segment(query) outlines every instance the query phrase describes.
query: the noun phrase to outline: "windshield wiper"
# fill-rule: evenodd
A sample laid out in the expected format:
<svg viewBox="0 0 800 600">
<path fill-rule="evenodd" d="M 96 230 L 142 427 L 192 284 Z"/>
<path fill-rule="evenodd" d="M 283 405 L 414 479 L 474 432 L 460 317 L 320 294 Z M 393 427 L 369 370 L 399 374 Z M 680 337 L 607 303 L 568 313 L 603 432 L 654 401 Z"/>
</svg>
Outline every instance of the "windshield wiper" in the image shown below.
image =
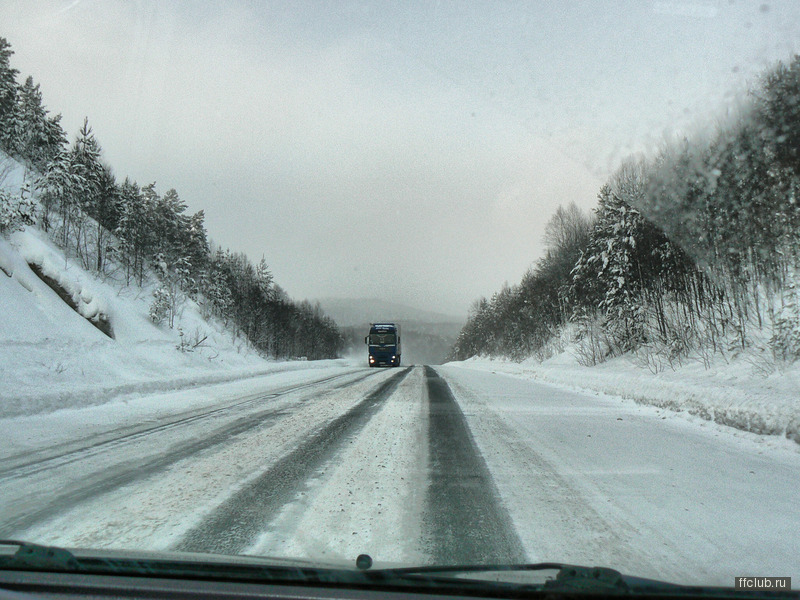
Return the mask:
<svg viewBox="0 0 800 600">
<path fill-rule="evenodd" d="M 431 566 L 377 569 L 367 569 L 362 556 L 358 570 L 260 565 L 202 564 L 202 572 L 198 563 L 169 560 L 133 560 L 122 558 L 100 558 L 77 556 L 65 549 L 15 540 L 0 540 L 0 546 L 17 546 L 17 551 L 12 555 L 0 556 L 0 569 L 11 569 L 72 572 L 114 572 L 118 574 L 141 574 L 173 576 L 196 576 L 201 574 L 205 576 L 292 583 L 338 584 L 357 586 L 406 587 L 410 585 L 419 588 L 433 589 L 445 587 L 462 589 L 478 587 L 485 589 L 508 589 L 584 591 L 612 591 L 623 594 L 627 590 L 621 575 L 612 569 L 579 567 L 557 563 L 502 565 Z M 556 578 L 536 585 L 495 579 L 470 578 L 463 575 L 506 572 L 557 570 Z"/>
<path fill-rule="evenodd" d="M 383 569 L 370 571 L 370 575 L 390 578 L 410 579 L 418 583 L 452 585 L 474 585 L 478 583 L 491 586 L 512 587 L 519 590 L 565 591 L 625 594 L 631 591 L 623 575 L 614 569 L 599 567 L 590 567 L 548 562 L 541 563 L 485 565 L 433 566 Z M 555 578 L 535 583 L 516 582 L 513 578 L 503 579 L 503 573 L 521 572 L 556 571 Z M 498 573 L 498 579 L 487 579 L 479 574 Z M 467 576 L 475 573 L 473 579 Z"/>
<path fill-rule="evenodd" d="M 601 592 L 610 593 L 629 593 L 631 590 L 621 573 L 611 568 L 599 567 L 564 566 L 558 573 L 555 579 L 544 583 L 544 590 Z"/>
<path fill-rule="evenodd" d="M 15 540 L 0 540 L 0 546 L 17 546 L 17 551 L 11 556 L 0 556 L 0 567 L 12 569 L 28 569 L 62 571 L 74 571 L 79 570 L 79 563 L 75 556 L 67 550 L 59 547 L 39 545 L 28 542 Z"/>
<path fill-rule="evenodd" d="M 316 565 L 305 561 L 283 563 L 281 559 L 195 555 L 131 555 L 101 552 L 84 555 L 84 550 L 74 554 L 67 549 L 14 540 L 0 540 L 0 547 L 11 546 L 18 548 L 15 553 L 0 551 L 0 569 L 91 574 L 109 574 L 220 581 L 253 582 L 289 585 L 334 587 L 362 589 L 475 594 L 498 597 L 518 597 L 522 594 L 577 593 L 608 595 L 656 595 L 715 598 L 753 598 L 752 592 L 712 587 L 680 585 L 624 575 L 613 569 L 601 567 L 588 567 L 552 562 L 520 564 L 428 566 L 371 569 L 372 559 L 366 555 L 360 556 L 355 569 Z M 524 579 L 525 572 L 554 571 L 555 576 L 535 583 Z M 798 599 L 797 592 L 771 593 L 763 597 Z"/>
</svg>

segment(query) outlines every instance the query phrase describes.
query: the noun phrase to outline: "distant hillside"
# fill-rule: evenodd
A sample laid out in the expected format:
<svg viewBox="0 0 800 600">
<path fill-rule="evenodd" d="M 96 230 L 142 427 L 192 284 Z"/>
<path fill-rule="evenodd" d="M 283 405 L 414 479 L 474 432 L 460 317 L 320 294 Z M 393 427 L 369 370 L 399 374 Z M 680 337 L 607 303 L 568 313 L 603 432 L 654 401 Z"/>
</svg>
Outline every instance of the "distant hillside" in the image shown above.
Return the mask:
<svg viewBox="0 0 800 600">
<path fill-rule="evenodd" d="M 404 364 L 440 364 L 445 361 L 465 320 L 451 315 L 424 310 L 393 302 L 376 299 L 327 299 L 318 301 L 324 312 L 336 322 L 345 339 L 345 353 L 357 357 L 362 357 L 366 365 L 366 348 L 363 342 L 371 322 L 385 321 L 394 322 L 400 325 L 402 334 L 402 360 Z"/>
</svg>

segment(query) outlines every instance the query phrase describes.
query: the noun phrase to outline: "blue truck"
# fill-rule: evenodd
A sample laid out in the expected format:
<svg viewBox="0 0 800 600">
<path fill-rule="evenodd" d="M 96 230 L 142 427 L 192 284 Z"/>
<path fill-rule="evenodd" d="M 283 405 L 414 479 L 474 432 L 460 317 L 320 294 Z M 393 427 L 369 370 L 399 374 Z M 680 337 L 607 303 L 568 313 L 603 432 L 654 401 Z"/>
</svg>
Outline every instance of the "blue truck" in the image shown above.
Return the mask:
<svg viewBox="0 0 800 600">
<path fill-rule="evenodd" d="M 401 342 L 400 327 L 392 323 L 372 323 L 370 326 L 369 335 L 364 339 L 368 347 L 368 359 L 370 367 L 383 366 L 396 367 L 400 365 L 401 359 Z"/>
</svg>

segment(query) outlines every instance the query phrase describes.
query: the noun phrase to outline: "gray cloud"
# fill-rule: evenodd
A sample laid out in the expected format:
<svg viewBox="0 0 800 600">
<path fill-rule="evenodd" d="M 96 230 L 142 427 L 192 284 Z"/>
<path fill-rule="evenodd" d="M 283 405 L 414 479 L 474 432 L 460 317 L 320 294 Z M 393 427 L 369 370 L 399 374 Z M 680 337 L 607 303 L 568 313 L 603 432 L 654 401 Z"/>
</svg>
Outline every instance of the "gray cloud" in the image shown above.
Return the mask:
<svg viewBox="0 0 800 600">
<path fill-rule="evenodd" d="M 206 209 L 208 227 L 217 243 L 268 261 L 278 281 L 295 297 L 383 295 L 431 309 L 462 313 L 477 296 L 491 294 L 505 279 L 514 283 L 541 253 L 540 236 L 557 204 L 575 201 L 588 210 L 602 181 L 628 153 L 647 151 L 725 105 L 763 66 L 796 50 L 799 6 L 794 2 L 771 3 L 769 12 L 752 3 L 531 3 L 326 3 L 84 2 L 3 2 L 0 14 L 19 69 L 40 81 L 49 109 L 61 113 L 71 134 L 87 114 L 117 175 L 177 189 L 192 210 Z"/>
</svg>

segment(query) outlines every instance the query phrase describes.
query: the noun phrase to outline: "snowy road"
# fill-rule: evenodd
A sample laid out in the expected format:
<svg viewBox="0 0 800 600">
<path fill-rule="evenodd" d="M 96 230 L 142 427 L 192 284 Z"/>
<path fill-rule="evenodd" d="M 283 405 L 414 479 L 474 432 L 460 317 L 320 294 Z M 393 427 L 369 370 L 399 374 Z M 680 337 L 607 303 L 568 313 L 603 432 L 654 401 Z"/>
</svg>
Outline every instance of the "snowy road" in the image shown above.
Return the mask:
<svg viewBox="0 0 800 600">
<path fill-rule="evenodd" d="M 800 575 L 800 502 L 800 455 L 795 444 L 765 443 L 763 438 L 613 398 L 593 396 L 496 374 L 449 366 L 379 370 L 340 366 L 278 373 L 261 378 L 0 421 L 0 436 L 11 442 L 0 449 L 0 535 L 69 546 L 165 549 L 351 560 L 364 551 L 381 563 L 456 563 L 554 560 L 611 566 L 632 574 L 663 579 L 731 585 L 735 574 Z"/>
<path fill-rule="evenodd" d="M 311 381 L 287 386 L 272 387 L 212 405 L 188 406 L 176 405 L 175 409 L 154 419 L 148 414 L 143 422 L 111 422 L 105 427 L 90 422 L 97 410 L 70 411 L 42 417 L 43 425 L 75 427 L 75 437 L 31 449 L 11 446 L 0 467 L 0 493 L 2 497 L 3 521 L 0 525 L 0 535 L 25 527 L 121 487 L 144 480 L 178 462 L 192 458 L 256 429 L 267 427 L 277 419 L 314 395 L 322 385 L 334 390 L 353 384 L 368 377 L 363 372 L 352 375 L 348 373 L 318 376 Z M 16 422 L 31 426 L 36 419 L 8 419 L 8 439 L 14 435 L 11 429 Z M 31 497 L 30 489 L 50 492 Z M 41 435 L 45 431 L 33 431 Z"/>
<path fill-rule="evenodd" d="M 191 530 L 177 546 L 176 550 L 227 554 L 235 554 L 243 552 L 269 524 L 282 507 L 290 503 L 298 492 L 317 471 L 333 459 L 348 437 L 356 436 L 408 373 L 406 369 L 385 380 L 360 402 L 304 440 L 298 447 L 275 463 L 221 505 L 197 527 Z"/>
</svg>

